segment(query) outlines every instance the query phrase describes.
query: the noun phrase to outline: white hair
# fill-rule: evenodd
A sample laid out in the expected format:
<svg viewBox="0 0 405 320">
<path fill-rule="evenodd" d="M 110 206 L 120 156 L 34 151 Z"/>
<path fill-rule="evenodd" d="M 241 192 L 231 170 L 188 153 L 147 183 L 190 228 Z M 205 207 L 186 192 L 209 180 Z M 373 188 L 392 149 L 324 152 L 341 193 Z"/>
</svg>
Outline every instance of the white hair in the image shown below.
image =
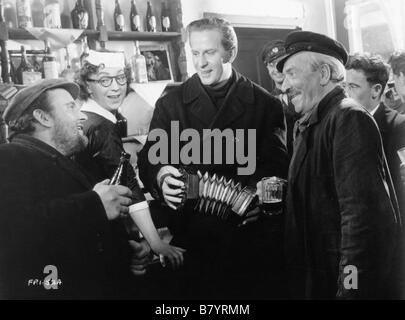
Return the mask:
<svg viewBox="0 0 405 320">
<path fill-rule="evenodd" d="M 338 83 L 345 81 L 346 75 L 346 71 L 345 67 L 341 61 L 334 57 L 327 55 L 315 52 L 305 52 L 310 64 L 314 71 L 319 69 L 322 65 L 326 65 L 329 67 L 331 75 L 330 80 L 331 82 Z"/>
</svg>

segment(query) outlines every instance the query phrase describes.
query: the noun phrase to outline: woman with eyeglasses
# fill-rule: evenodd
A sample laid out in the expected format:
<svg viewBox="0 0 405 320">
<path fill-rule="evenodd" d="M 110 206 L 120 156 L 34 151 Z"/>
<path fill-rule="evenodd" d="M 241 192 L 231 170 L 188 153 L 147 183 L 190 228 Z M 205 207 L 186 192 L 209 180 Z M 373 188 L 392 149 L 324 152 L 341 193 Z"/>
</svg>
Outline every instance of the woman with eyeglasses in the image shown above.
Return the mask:
<svg viewBox="0 0 405 320">
<path fill-rule="evenodd" d="M 87 115 L 88 119 L 84 125 L 84 132 L 89 140 L 87 149 L 74 158 L 81 165 L 94 181 L 100 182 L 112 177 L 119 164 L 121 154 L 124 150 L 121 137 L 126 136 L 125 130 L 119 125 L 123 118 L 119 111 L 120 107 L 129 91 L 129 86 L 131 71 L 130 67 L 125 67 L 125 59 L 116 53 L 90 51 L 89 55 L 83 59 L 81 69 L 76 78 L 81 88 L 81 97 L 84 102 L 81 111 Z M 136 195 L 136 224 L 155 254 L 159 255 L 164 263 L 163 257 L 167 258 L 173 267 L 179 267 L 183 262 L 183 249 L 172 246 L 161 241 L 151 219 L 148 205 L 138 183 L 132 193 Z M 115 244 L 114 248 L 125 248 L 128 241 L 128 224 L 131 218 L 127 217 L 123 220 L 116 221 L 113 227 L 115 233 L 119 235 L 118 239 L 122 242 Z M 137 242 L 130 241 L 135 250 L 144 252 L 148 251 L 143 245 L 145 243 L 136 238 Z M 132 264 L 132 273 L 141 274 L 145 271 L 137 269 Z M 125 256 L 125 252 L 117 252 L 117 258 Z M 135 172 L 131 166 L 129 175 L 135 176 Z M 148 256 L 141 256 L 144 261 L 151 258 Z M 131 264 L 124 259 L 123 264 Z"/>
</svg>

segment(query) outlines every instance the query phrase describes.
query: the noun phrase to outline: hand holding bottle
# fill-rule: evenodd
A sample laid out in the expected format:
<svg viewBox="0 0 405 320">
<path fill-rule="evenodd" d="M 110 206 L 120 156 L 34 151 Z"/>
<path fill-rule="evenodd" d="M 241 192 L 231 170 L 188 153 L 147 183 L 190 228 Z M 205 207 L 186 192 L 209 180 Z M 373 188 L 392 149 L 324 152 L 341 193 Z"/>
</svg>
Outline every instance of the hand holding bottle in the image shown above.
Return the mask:
<svg viewBox="0 0 405 320">
<path fill-rule="evenodd" d="M 130 189 L 126 187 L 118 185 L 109 185 L 109 180 L 105 180 L 95 185 L 93 189 L 99 196 L 102 202 L 108 218 L 109 220 L 113 220 L 117 218 L 122 214 L 126 214 L 130 211 L 128 207 L 132 202 L 131 198 L 132 194 Z"/>
</svg>

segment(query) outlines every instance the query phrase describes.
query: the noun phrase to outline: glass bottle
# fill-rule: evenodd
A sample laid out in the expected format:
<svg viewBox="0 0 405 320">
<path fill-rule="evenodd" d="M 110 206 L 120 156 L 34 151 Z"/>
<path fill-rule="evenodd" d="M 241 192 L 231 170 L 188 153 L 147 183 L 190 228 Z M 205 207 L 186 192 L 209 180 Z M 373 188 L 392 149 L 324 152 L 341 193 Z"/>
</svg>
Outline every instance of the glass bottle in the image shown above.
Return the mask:
<svg viewBox="0 0 405 320">
<path fill-rule="evenodd" d="M 45 1 L 44 12 L 44 27 L 47 28 L 61 28 L 61 19 L 60 14 L 61 16 L 60 5 L 58 1 L 59 0 L 47 0 Z"/>
<path fill-rule="evenodd" d="M 89 18 L 89 14 L 87 10 L 83 5 L 83 4 L 82 0 L 77 0 L 74 8 L 71 13 L 72 24 L 74 29 L 86 29 L 88 28 Z"/>
<path fill-rule="evenodd" d="M 44 27 L 44 5 L 42 0 L 34 0 L 31 5 L 32 11 L 33 26 L 36 27 Z"/>
<path fill-rule="evenodd" d="M 125 22 L 124 17 L 124 16 L 120 7 L 119 0 L 116 0 L 115 3 L 114 19 L 115 25 L 115 30 L 118 31 L 124 31 Z"/>
<path fill-rule="evenodd" d="M 17 10 L 17 19 L 18 27 L 21 28 L 31 28 L 33 27 L 32 18 L 32 14 L 31 9 L 30 0 L 17 0 L 16 4 Z"/>
<path fill-rule="evenodd" d="M 47 79 L 57 79 L 59 76 L 58 71 L 58 67 L 55 55 L 51 52 L 50 47 L 48 42 L 46 40 L 45 45 L 45 51 L 46 53 L 43 59 L 43 64 L 44 78 Z"/>
<path fill-rule="evenodd" d="M 149 0 L 147 3 L 146 23 L 148 32 L 156 32 L 156 18 L 153 13 L 152 6 Z"/>
<path fill-rule="evenodd" d="M 138 41 L 137 40 L 134 44 L 135 53 L 133 57 L 131 62 L 134 73 L 135 78 L 135 82 L 140 83 L 148 83 L 147 70 L 146 61 L 145 57 L 141 54 Z"/>
<path fill-rule="evenodd" d="M 96 7 L 97 25 L 97 30 L 100 30 L 100 27 L 105 25 L 105 21 L 104 8 L 102 2 L 102 0 L 96 0 Z"/>
<path fill-rule="evenodd" d="M 131 5 L 131 11 L 130 15 L 131 29 L 133 31 L 140 31 L 141 25 L 141 20 L 137 10 L 135 0 L 132 0 Z"/>
<path fill-rule="evenodd" d="M 171 23 L 168 9 L 166 3 L 167 2 L 162 1 L 161 21 L 162 27 L 162 31 L 165 32 L 169 32 L 170 30 Z"/>
<path fill-rule="evenodd" d="M 26 85 L 35 82 L 35 71 L 32 65 L 28 62 L 26 54 L 25 46 L 21 46 L 21 61 L 19 66 L 16 71 L 16 75 L 18 83 L 21 84 Z"/>
</svg>

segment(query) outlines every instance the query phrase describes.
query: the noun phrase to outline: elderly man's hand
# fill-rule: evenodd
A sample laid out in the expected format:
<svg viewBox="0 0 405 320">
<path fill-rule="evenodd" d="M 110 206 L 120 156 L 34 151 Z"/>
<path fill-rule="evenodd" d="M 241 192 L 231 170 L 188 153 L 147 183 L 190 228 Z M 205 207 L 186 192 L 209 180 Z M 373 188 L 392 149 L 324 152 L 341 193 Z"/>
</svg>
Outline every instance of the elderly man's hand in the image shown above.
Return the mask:
<svg viewBox="0 0 405 320">
<path fill-rule="evenodd" d="M 144 275 L 147 271 L 147 265 L 151 262 L 153 258 L 153 254 L 149 245 L 145 239 L 142 239 L 139 243 L 130 239 L 129 243 L 132 249 L 132 253 L 130 269 L 132 273 L 136 276 L 140 276 Z"/>
</svg>

